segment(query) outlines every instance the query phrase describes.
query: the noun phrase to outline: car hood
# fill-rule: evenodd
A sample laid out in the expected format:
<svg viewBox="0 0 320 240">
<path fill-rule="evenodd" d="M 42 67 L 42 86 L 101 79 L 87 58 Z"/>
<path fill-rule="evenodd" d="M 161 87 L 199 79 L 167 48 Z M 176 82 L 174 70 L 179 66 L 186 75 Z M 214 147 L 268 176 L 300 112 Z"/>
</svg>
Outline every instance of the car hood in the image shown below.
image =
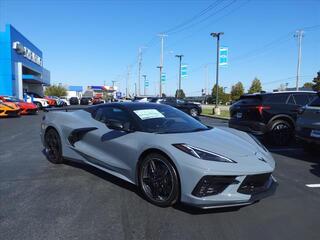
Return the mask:
<svg viewBox="0 0 320 240">
<path fill-rule="evenodd" d="M 213 129 L 204 131 L 187 133 L 171 134 L 165 134 L 163 141 L 169 142 L 170 144 L 183 143 L 199 148 L 216 153 L 229 158 L 239 163 L 241 163 L 251 167 L 254 165 L 263 165 L 267 163 L 271 168 L 274 168 L 275 164 L 273 159 L 269 152 L 266 151 L 257 144 L 247 133 L 239 131 L 234 129 L 226 128 L 213 128 Z"/>
<path fill-rule="evenodd" d="M 189 144 L 193 146 L 207 150 L 218 153 L 227 153 L 223 155 L 231 155 L 237 157 L 248 156 L 254 154 L 259 150 L 257 145 L 255 142 L 253 143 L 247 138 L 241 134 L 237 134 L 228 131 L 224 129 L 216 128 L 212 128 L 214 129 L 203 131 L 195 132 L 179 134 L 166 134 L 167 136 L 171 135 L 172 140 L 179 141 L 175 143 L 184 143 Z"/>
<path fill-rule="evenodd" d="M 31 109 L 37 108 L 37 106 L 33 103 L 22 102 L 18 102 L 17 105 L 22 108 Z"/>
<path fill-rule="evenodd" d="M 0 104 L 0 108 L 10 110 L 16 110 L 20 108 L 14 103 L 10 102 L 3 102 L 1 103 Z"/>
</svg>

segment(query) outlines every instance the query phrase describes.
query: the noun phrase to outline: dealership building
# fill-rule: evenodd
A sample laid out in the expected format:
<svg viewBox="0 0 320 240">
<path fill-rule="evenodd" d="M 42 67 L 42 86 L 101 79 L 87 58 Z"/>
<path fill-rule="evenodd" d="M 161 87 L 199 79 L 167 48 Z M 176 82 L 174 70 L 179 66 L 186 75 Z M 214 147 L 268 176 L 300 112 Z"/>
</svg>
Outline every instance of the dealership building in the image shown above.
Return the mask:
<svg viewBox="0 0 320 240">
<path fill-rule="evenodd" d="M 43 52 L 11 25 L 6 25 L 4 31 L 0 31 L 0 95 L 6 95 L 15 96 L 22 99 L 24 92 L 34 92 L 43 96 L 43 86 L 47 86 L 50 85 L 50 72 L 43 67 Z"/>
</svg>

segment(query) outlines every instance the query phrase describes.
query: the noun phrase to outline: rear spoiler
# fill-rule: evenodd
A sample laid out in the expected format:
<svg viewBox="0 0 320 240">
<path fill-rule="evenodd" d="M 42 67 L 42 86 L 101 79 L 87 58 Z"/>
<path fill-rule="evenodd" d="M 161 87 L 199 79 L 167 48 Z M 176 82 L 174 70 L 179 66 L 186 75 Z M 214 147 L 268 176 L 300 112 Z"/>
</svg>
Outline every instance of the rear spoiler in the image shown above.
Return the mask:
<svg viewBox="0 0 320 240">
<path fill-rule="evenodd" d="M 45 112 L 60 111 L 71 112 L 69 111 L 83 110 L 88 108 L 88 106 L 84 107 L 86 106 L 81 106 L 83 107 L 64 107 L 56 108 L 58 107 L 50 108 L 44 108 L 43 111 Z"/>
</svg>

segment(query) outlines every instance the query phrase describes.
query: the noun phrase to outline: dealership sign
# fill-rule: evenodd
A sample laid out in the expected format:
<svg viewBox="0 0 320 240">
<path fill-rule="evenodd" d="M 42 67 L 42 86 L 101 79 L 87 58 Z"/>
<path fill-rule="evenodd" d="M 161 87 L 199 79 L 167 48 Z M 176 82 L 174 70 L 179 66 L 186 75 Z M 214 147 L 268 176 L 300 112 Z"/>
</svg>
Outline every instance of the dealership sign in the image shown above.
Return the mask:
<svg viewBox="0 0 320 240">
<path fill-rule="evenodd" d="M 15 49 L 18 54 L 22 55 L 26 58 L 38 65 L 42 66 L 42 58 L 36 54 L 26 47 L 24 46 L 19 42 L 13 42 L 13 49 Z"/>
</svg>

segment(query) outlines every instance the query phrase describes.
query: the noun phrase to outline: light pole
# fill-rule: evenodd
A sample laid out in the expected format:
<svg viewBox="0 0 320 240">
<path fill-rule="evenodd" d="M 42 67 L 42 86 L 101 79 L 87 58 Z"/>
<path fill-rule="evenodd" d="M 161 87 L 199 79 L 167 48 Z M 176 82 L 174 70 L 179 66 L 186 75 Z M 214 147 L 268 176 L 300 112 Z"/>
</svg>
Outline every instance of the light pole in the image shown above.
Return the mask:
<svg viewBox="0 0 320 240">
<path fill-rule="evenodd" d="M 179 83 L 178 87 L 179 85 L 178 93 L 177 97 L 180 98 L 181 90 L 181 69 L 182 57 L 185 55 L 175 55 L 175 57 L 179 58 Z"/>
<path fill-rule="evenodd" d="M 144 79 L 144 96 L 146 96 L 146 79 L 147 75 L 142 75 Z"/>
<path fill-rule="evenodd" d="M 158 67 L 160 71 L 159 86 L 159 97 L 162 97 L 162 78 L 161 80 L 162 76 L 162 70 L 163 66 L 157 66 L 157 69 Z"/>
<path fill-rule="evenodd" d="M 220 35 L 222 35 L 225 33 L 221 32 L 214 32 L 210 34 L 212 37 L 216 37 L 217 39 L 217 52 L 216 69 L 216 101 L 215 105 L 214 114 L 219 115 L 220 115 L 220 110 L 218 106 L 218 102 L 219 98 L 218 94 L 219 92 L 219 84 L 218 86 L 219 80 L 219 57 L 220 39 Z"/>
<path fill-rule="evenodd" d="M 296 91 L 299 91 L 299 87 L 300 73 L 301 57 L 301 49 L 302 39 L 304 32 L 302 30 L 298 30 L 294 36 L 298 38 L 298 59 L 297 68 L 296 85 Z"/>
</svg>

